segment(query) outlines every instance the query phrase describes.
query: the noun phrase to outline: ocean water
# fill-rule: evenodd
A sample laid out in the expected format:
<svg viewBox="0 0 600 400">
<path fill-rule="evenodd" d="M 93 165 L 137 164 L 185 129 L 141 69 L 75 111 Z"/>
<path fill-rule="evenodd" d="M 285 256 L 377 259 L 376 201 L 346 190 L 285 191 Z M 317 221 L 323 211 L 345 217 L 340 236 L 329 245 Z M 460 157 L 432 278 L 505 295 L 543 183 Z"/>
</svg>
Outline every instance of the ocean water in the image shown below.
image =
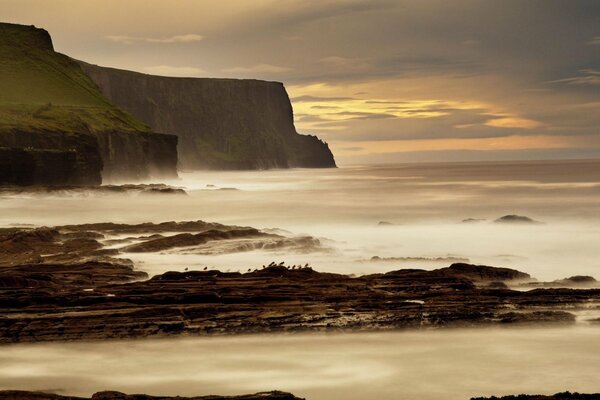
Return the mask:
<svg viewBox="0 0 600 400">
<path fill-rule="evenodd" d="M 301 264 L 310 263 L 316 270 L 361 274 L 411 267 L 431 269 L 449 265 L 448 257 L 465 258 L 474 263 L 517 268 L 546 281 L 583 273 L 600 279 L 600 161 L 565 161 L 551 162 L 432 164 L 361 166 L 322 170 L 299 169 L 252 172 L 204 172 L 180 173 L 180 179 L 167 183 L 187 189 L 188 196 L 93 195 L 85 192 L 76 196 L 0 195 L 0 226 L 20 224 L 49 225 L 107 221 L 128 223 L 199 220 L 250 226 L 265 229 L 276 228 L 286 235 L 310 235 L 320 238 L 322 246 L 302 252 L 287 250 L 202 254 L 188 249 L 148 254 L 128 254 L 139 268 L 154 274 L 176 269 L 208 267 L 243 271 L 274 261 Z M 565 391 L 600 392 L 600 327 L 583 321 L 570 328 L 466 329 L 349 334 L 273 335 L 96 342 L 0 345 L 0 389 L 48 390 L 71 395 L 87 395 L 102 390 L 174 395 L 237 394 L 279 389 L 313 400 L 403 399 L 410 400 L 467 399 L 472 396 Z M 526 215 L 541 224 L 498 224 L 493 221 L 506 214 Z M 384 262 L 368 261 L 374 256 L 398 259 Z M 469 217 L 479 221 L 464 224 Z"/>
<path fill-rule="evenodd" d="M 224 223 L 287 230 L 289 235 L 304 234 L 321 239 L 322 248 L 310 252 L 280 251 L 252 251 L 224 254 L 198 254 L 182 251 L 153 254 L 129 254 L 138 267 L 154 274 L 170 270 L 192 269 L 205 267 L 244 271 L 273 261 L 300 264 L 310 263 L 316 270 L 361 274 L 411 267 L 430 269 L 449 265 L 449 261 L 431 259 L 452 257 L 466 259 L 474 263 L 517 268 L 543 280 L 551 280 L 579 274 L 600 277 L 598 250 L 600 239 L 600 161 L 538 161 L 532 162 L 413 164 L 345 167 L 336 169 L 305 169 L 235 172 L 198 171 L 180 174 L 180 179 L 165 183 L 185 188 L 189 196 L 96 196 L 85 194 L 73 197 L 57 195 L 50 197 L 20 195 L 0 197 L 0 225 L 23 224 L 48 225 L 107 221 L 133 223 L 199 219 Z M 527 225 L 493 223 L 495 219 L 508 214 L 524 215 L 543 223 Z M 389 262 L 368 262 L 374 256 L 397 259 Z M 470 223 L 461 222 L 470 218 L 478 220 Z"/>
<path fill-rule="evenodd" d="M 132 393 L 151 393 L 157 395 L 176 395 L 243 394 L 275 389 L 289 391 L 308 400 L 364 400 L 368 399 L 445 400 L 466 400 L 474 396 L 526 393 L 533 394 L 550 394 L 563 391 L 600 392 L 600 327 L 573 328 L 440 330 L 436 331 L 336 334 L 260 335 L 227 337 L 137 340 L 82 343 L 23 344 L 0 347 L 0 389 L 21 389 L 50 391 L 72 395 L 88 396 L 96 391 L 109 389 Z"/>
</svg>

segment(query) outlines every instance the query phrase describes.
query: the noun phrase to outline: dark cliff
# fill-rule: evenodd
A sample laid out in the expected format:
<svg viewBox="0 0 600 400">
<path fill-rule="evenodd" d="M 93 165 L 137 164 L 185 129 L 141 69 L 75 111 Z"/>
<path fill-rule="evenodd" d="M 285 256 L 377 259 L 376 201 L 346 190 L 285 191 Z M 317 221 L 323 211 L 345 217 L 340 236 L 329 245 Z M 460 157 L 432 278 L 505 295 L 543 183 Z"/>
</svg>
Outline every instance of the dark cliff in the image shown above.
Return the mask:
<svg viewBox="0 0 600 400">
<path fill-rule="evenodd" d="M 154 131 L 173 133 L 179 137 L 179 166 L 184 169 L 258 169 L 300 167 L 335 167 L 335 161 L 327 144 L 314 136 L 298 134 L 294 126 L 292 105 L 282 83 L 254 80 L 161 77 L 110 68 L 101 67 L 80 62 L 83 69 L 100 88 L 104 95 L 117 105 L 151 127 Z"/>
<path fill-rule="evenodd" d="M 147 126 L 114 105 L 103 95 L 95 84 L 72 59 L 54 51 L 51 38 L 47 31 L 30 26 L 0 23 L 0 146 L 3 156 L 0 184 L 32 185 L 37 184 L 72 184 L 97 185 L 103 180 L 141 180 L 153 177 L 176 176 L 177 158 L 177 136 L 153 133 Z"/>
</svg>

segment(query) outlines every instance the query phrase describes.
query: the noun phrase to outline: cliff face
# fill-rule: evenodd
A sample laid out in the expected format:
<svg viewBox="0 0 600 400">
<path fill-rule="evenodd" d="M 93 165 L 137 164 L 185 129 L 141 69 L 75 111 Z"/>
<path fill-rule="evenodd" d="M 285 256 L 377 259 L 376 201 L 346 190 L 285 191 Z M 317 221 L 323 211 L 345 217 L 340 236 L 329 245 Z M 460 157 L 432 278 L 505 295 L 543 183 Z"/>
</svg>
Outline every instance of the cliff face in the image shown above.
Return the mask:
<svg viewBox="0 0 600 400">
<path fill-rule="evenodd" d="M 11 173 L 2 174 L 3 178 L 0 178 L 0 184 L 23 185 L 46 185 L 59 184 L 82 185 L 99 185 L 102 181 L 103 162 L 96 138 L 86 134 L 66 134 L 62 132 L 38 132 L 13 130 L 9 132 L 0 132 L 0 145 L 3 149 L 2 169 Z"/>
<path fill-rule="evenodd" d="M 299 135 L 294 128 L 292 106 L 282 83 L 254 80 L 161 77 L 96 66 L 80 62 L 83 69 L 100 88 L 104 95 L 117 105 L 148 125 L 155 131 L 173 133 L 179 137 L 179 164 L 184 169 L 258 169 L 300 167 L 335 167 L 335 162 L 328 145 L 314 136 Z"/>
<path fill-rule="evenodd" d="M 134 135 L 127 133 L 117 131 L 113 132 L 101 132 L 96 134 L 99 149 L 104 165 L 102 176 L 105 181 L 143 180 L 150 177 L 157 178 L 171 178 L 177 176 L 177 146 L 178 138 L 173 135 L 169 135 L 153 133 L 141 133 Z"/>
<path fill-rule="evenodd" d="M 65 182 L 77 184 L 77 177 L 73 176 L 76 164 L 76 151 L 41 150 L 10 148 L 0 148 L 0 184 L 16 185 L 55 184 L 61 184 Z M 99 182 L 99 174 L 97 177 Z"/>
<path fill-rule="evenodd" d="M 44 30 L 29 26 L 0 23 L 0 145 L 6 154 L 10 151 L 11 159 L 26 169 L 22 174 L 11 173 L 11 184 L 99 184 L 102 180 L 140 180 L 160 176 L 176 176 L 176 149 L 177 139 L 174 135 L 155 134 L 144 124 L 115 106 L 103 95 L 95 84 L 72 59 L 54 51 L 50 35 Z M 59 158 L 50 155 L 62 151 L 66 158 L 74 157 L 74 163 L 63 163 Z M 19 182 L 20 176 L 31 177 Z M 63 171 L 72 167 L 73 171 Z"/>
</svg>

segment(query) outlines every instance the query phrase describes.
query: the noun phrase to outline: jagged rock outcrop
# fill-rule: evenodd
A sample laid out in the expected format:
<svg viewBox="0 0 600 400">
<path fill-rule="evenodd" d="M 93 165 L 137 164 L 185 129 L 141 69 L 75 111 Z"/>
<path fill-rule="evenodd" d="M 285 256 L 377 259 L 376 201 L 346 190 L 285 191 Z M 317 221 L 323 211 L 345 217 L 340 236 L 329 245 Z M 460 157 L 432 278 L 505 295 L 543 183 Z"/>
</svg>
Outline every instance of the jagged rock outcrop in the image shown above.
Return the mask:
<svg viewBox="0 0 600 400">
<path fill-rule="evenodd" d="M 177 176 L 177 136 L 152 133 L 148 127 L 115 106 L 104 96 L 93 82 L 72 59 L 54 51 L 51 38 L 47 31 L 31 26 L 0 23 L 0 148 L 4 148 L 5 164 L 10 165 L 10 172 L 4 172 L 0 177 L 0 184 L 27 185 L 49 184 L 98 185 L 102 180 L 140 180 L 152 177 Z M 16 164 L 5 163 L 8 157 Z"/>
<path fill-rule="evenodd" d="M 184 169 L 257 169 L 300 167 L 335 167 L 335 162 L 328 145 L 315 136 L 298 134 L 294 126 L 292 105 L 282 83 L 254 80 L 162 77 L 80 63 L 83 69 L 96 83 L 107 97 L 117 105 L 148 125 L 155 131 L 176 134 L 179 138 L 179 166 Z"/>
</svg>

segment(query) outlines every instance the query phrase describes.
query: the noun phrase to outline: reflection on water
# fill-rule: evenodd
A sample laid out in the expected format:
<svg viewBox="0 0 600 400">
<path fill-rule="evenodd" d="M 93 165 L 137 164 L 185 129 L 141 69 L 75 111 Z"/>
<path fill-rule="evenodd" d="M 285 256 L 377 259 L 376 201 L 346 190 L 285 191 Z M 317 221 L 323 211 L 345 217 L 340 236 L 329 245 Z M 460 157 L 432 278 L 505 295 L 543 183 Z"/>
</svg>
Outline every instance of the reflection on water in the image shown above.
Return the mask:
<svg viewBox="0 0 600 400">
<path fill-rule="evenodd" d="M 476 395 L 527 393 L 552 393 L 566 390 L 586 392 L 600 392 L 600 327 L 574 328 L 449 330 L 440 331 L 345 334 L 280 335 L 124 341 L 97 343 L 66 343 L 0 346 L 0 388 L 39 390 L 53 390 L 75 395 L 88 395 L 95 391 L 109 389 L 129 392 L 174 395 L 237 394 L 275 389 L 289 391 L 311 400 L 366 399 L 464 400 Z"/>
</svg>

